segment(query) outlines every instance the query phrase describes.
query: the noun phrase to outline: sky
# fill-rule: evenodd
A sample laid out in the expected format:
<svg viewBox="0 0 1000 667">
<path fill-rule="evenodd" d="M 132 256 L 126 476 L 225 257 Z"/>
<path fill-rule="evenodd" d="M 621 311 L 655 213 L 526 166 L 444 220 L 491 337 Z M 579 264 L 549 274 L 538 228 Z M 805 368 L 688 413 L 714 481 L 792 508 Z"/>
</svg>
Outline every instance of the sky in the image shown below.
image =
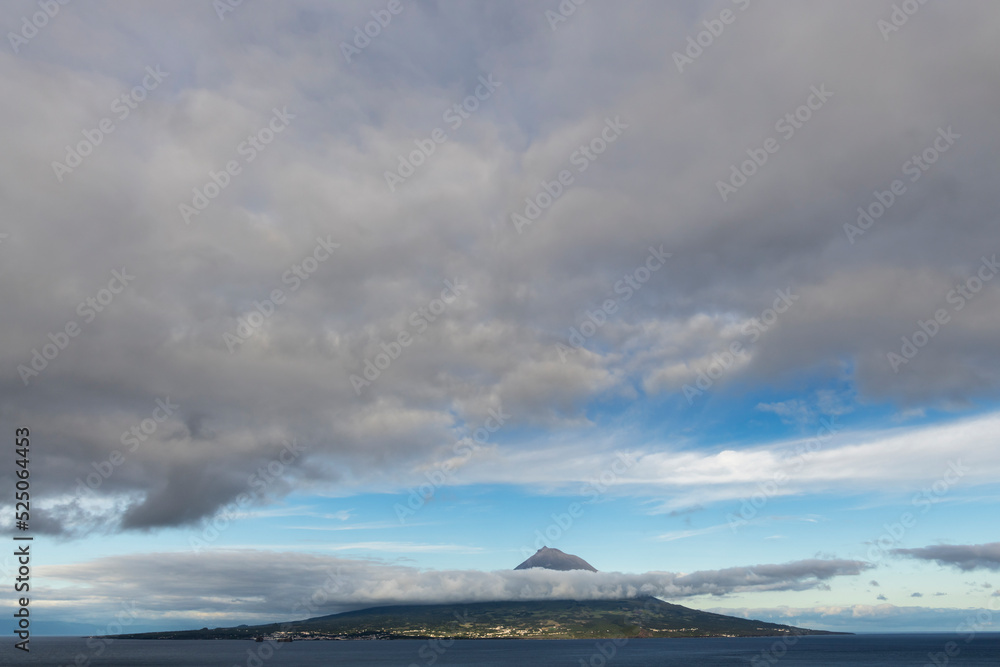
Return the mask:
<svg viewBox="0 0 1000 667">
<path fill-rule="evenodd" d="M 1000 628 L 1000 550 L 995 508 L 1000 496 L 1000 281 L 997 186 L 1000 8 L 994 3 L 780 2 L 362 1 L 73 2 L 53 8 L 18 0 L 3 5 L 0 71 L 8 100 L 0 107 L 0 322 L 0 424 L 12 450 L 17 427 L 30 429 L 30 528 L 14 527 L 15 455 L 1 465 L 0 531 L 33 536 L 31 594 L 36 631 L 60 634 L 211 627 L 302 618 L 381 604 L 652 595 L 690 607 L 822 629 L 858 632 L 955 631 L 971 617 L 985 630 Z M 579 555 L 600 572 L 511 571 L 543 545 Z M 0 557 L 3 580 L 12 582 L 17 564 Z M 9 588 L 0 612 L 15 608 Z"/>
</svg>

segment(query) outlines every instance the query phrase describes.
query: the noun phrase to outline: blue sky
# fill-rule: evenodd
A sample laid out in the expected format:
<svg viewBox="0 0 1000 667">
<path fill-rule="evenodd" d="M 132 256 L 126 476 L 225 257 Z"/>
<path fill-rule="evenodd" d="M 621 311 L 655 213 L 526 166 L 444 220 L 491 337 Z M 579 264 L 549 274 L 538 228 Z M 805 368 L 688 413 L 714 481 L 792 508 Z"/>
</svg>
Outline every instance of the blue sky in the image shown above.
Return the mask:
<svg viewBox="0 0 1000 667">
<path fill-rule="evenodd" d="M 9 215 L 0 228 L 0 311 L 4 312 L 0 421 L 31 428 L 35 596 L 50 632 L 100 628 L 131 600 L 139 629 L 211 626 L 292 618 L 323 577 L 337 571 L 335 592 L 312 615 L 378 604 L 653 594 L 679 604 L 812 627 L 863 632 L 953 630 L 969 613 L 1000 610 L 1000 544 L 992 528 L 1000 486 L 997 262 L 996 7 L 986 2 L 926 6 L 895 26 L 892 2 L 845 2 L 782 7 L 742 0 L 678 4 L 589 2 L 561 15 L 558 3 L 335 3 L 304 0 L 273 5 L 249 2 L 218 14 L 210 3 L 66 5 L 32 36 L 9 37 L 0 68 L 16 103 L 3 109 L 0 193 Z M 600 572 L 510 572 L 543 544 L 581 556 Z M 37 6 L 10 2 L 1 20 L 15 36 Z M 13 508 L 3 505 L 0 528 L 13 533 Z"/>
</svg>

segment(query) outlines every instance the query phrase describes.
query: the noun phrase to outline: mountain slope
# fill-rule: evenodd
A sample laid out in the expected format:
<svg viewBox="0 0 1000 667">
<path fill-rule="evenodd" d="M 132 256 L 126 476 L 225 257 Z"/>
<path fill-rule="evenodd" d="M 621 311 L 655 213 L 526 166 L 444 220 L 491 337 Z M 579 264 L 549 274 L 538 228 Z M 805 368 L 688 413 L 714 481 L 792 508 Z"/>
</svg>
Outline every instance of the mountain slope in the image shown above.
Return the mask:
<svg viewBox="0 0 1000 667">
<path fill-rule="evenodd" d="M 128 638 L 197 639 L 221 638 L 243 639 L 283 632 L 300 639 L 321 637 L 360 638 L 546 638 L 553 639 L 576 638 L 653 637 L 765 636 L 811 634 L 835 634 L 715 614 L 668 603 L 652 597 L 618 600 L 578 601 L 571 600 L 498 602 L 378 607 L 282 624 L 193 631 L 123 635 Z"/>
</svg>

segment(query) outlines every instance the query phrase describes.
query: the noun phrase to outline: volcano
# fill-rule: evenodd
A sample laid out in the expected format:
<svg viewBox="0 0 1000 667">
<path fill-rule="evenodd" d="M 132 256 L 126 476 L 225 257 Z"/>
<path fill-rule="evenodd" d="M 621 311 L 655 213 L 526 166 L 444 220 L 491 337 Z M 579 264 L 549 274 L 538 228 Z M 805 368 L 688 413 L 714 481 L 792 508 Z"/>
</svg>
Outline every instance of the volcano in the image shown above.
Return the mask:
<svg viewBox="0 0 1000 667">
<path fill-rule="evenodd" d="M 541 568 L 560 571 L 579 570 L 598 571 L 594 567 L 578 556 L 564 553 L 560 550 L 543 546 L 533 555 L 516 567 L 515 570 L 522 570 L 534 568 Z"/>
</svg>

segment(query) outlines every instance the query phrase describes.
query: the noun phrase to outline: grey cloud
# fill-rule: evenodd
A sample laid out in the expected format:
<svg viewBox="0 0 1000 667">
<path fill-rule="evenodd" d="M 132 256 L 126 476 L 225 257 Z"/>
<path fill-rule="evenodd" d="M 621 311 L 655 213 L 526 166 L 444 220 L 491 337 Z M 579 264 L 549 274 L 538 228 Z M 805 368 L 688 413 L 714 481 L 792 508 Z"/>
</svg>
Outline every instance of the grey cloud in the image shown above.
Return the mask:
<svg viewBox="0 0 1000 667">
<path fill-rule="evenodd" d="M 838 576 L 857 575 L 870 568 L 869 564 L 858 561 L 833 559 L 829 560 L 811 559 L 781 564 L 731 568 L 715 571 L 698 572 L 674 578 L 675 584 L 685 588 L 715 595 L 723 595 L 739 590 L 804 590 L 823 586 L 822 581 Z"/>
<path fill-rule="evenodd" d="M 943 566 L 955 567 L 962 571 L 969 571 L 979 569 L 1000 570 L 1000 542 L 975 545 L 937 545 L 919 548 L 907 549 L 892 549 L 893 554 L 917 559 L 934 561 Z"/>
</svg>

